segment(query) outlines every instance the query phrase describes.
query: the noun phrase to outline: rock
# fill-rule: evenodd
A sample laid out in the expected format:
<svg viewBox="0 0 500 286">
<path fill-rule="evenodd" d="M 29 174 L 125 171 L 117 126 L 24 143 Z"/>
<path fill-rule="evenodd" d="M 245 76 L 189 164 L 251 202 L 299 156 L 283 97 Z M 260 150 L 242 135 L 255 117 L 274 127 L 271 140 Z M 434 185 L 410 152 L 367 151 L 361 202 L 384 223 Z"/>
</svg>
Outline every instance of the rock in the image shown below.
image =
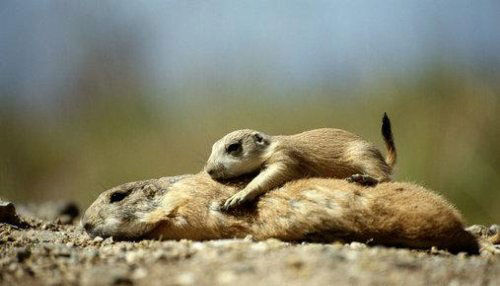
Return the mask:
<svg viewBox="0 0 500 286">
<path fill-rule="evenodd" d="M 27 259 L 31 256 L 31 250 L 26 247 L 22 247 L 17 249 L 16 248 L 15 254 L 16 252 L 16 257 L 18 262 L 21 263 Z"/>
<path fill-rule="evenodd" d="M 363 243 L 357 242 L 351 242 L 350 244 L 350 248 L 356 250 L 364 249 L 367 248 L 367 245 Z"/>
<path fill-rule="evenodd" d="M 257 252 L 267 252 L 269 249 L 269 245 L 261 241 L 256 243 L 255 243 L 251 245 L 251 249 Z"/>
<path fill-rule="evenodd" d="M 141 279 L 147 277 L 147 271 L 143 268 L 138 268 L 133 271 L 132 278 L 135 280 Z"/>
<path fill-rule="evenodd" d="M 113 237 L 107 237 L 109 238 L 104 239 L 103 244 L 106 245 L 110 245 L 114 243 Z"/>
<path fill-rule="evenodd" d="M 38 218 L 47 220 L 61 224 L 72 224 L 75 218 L 79 217 L 80 211 L 76 203 L 69 201 L 55 201 L 51 202 L 47 202 L 35 205 L 36 204 L 30 204 L 20 207 L 20 213 L 26 215 L 33 216 Z"/>
<path fill-rule="evenodd" d="M 237 276 L 233 271 L 224 271 L 220 273 L 219 273 L 217 277 L 217 279 L 218 283 L 223 284 L 234 284 L 234 282 L 236 282 L 238 277 Z"/>
<path fill-rule="evenodd" d="M 304 264 L 304 262 L 301 258 L 300 256 L 294 255 L 290 255 L 292 256 L 288 257 L 286 262 L 288 266 L 296 270 L 298 270 L 302 268 Z"/>
<path fill-rule="evenodd" d="M 18 218 L 15 207 L 13 203 L 4 201 L 0 201 L 0 223 L 6 223 L 14 225 L 18 225 L 20 222 L 19 216 Z"/>
<path fill-rule="evenodd" d="M 127 264 L 132 265 L 144 259 L 145 255 L 145 254 L 144 250 L 140 249 L 136 251 L 132 251 L 125 254 L 125 259 L 127 263 Z"/>
<path fill-rule="evenodd" d="M 81 283 L 83 286 L 102 285 L 133 285 L 133 282 L 126 268 L 122 267 L 112 267 L 98 266 L 94 266 L 94 267 L 82 273 Z"/>
<path fill-rule="evenodd" d="M 167 257 L 166 253 L 162 250 L 157 250 L 153 252 L 152 256 L 155 261 L 161 260 L 165 260 Z"/>
<path fill-rule="evenodd" d="M 183 272 L 185 273 L 181 273 L 177 278 L 177 283 L 180 285 L 194 285 L 196 278 L 195 280 L 195 275 L 191 272 Z"/>
<path fill-rule="evenodd" d="M 57 211 L 59 216 L 67 216 L 73 219 L 79 216 L 80 212 L 80 211 L 77 205 L 73 202 L 64 202 L 63 204 L 62 202 Z"/>
</svg>

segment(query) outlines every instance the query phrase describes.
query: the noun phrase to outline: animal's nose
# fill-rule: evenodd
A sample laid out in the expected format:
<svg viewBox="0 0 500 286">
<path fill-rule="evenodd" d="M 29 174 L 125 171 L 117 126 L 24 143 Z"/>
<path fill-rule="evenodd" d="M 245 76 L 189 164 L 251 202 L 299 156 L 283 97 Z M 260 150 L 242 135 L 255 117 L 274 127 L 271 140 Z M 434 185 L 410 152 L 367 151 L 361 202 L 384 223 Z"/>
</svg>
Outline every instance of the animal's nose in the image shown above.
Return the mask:
<svg viewBox="0 0 500 286">
<path fill-rule="evenodd" d="M 218 179 L 224 176 L 224 167 L 220 164 L 213 164 L 211 165 L 206 167 L 206 171 L 210 176 L 213 179 Z"/>
<path fill-rule="evenodd" d="M 93 225 L 87 222 L 86 221 L 83 225 L 83 228 L 88 232 L 90 232 L 91 231 L 93 226 L 91 226 Z"/>
<path fill-rule="evenodd" d="M 207 172 L 212 178 L 216 173 L 216 169 L 208 169 Z"/>
</svg>

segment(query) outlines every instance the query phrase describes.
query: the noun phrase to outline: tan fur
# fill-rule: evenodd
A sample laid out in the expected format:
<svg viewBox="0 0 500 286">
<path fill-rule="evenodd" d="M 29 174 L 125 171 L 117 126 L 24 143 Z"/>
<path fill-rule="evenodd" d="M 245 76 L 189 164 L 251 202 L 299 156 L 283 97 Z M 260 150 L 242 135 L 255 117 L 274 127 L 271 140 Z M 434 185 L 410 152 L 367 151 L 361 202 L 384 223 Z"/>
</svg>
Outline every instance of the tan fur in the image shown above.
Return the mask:
<svg viewBox="0 0 500 286">
<path fill-rule="evenodd" d="M 493 244 L 500 244 L 500 233 L 497 233 L 493 235 L 488 238 L 488 241 L 492 243 Z"/>
<path fill-rule="evenodd" d="M 241 189 L 241 184 L 232 186 L 219 184 L 204 173 L 180 178 L 164 178 L 122 185 L 105 192 L 89 207 L 82 220 L 84 227 L 91 235 L 112 236 L 119 238 L 191 239 L 200 240 L 253 236 L 257 240 L 276 238 L 287 241 L 317 241 L 328 242 L 337 240 L 369 242 L 375 244 L 416 248 L 429 248 L 433 246 L 454 252 L 465 251 L 477 254 L 478 246 L 476 239 L 463 229 L 463 221 L 458 211 L 441 197 L 419 186 L 408 183 L 388 182 L 379 184 L 372 188 L 367 188 L 341 180 L 314 178 L 289 182 L 280 188 L 264 194 L 254 205 L 241 208 L 229 213 L 220 211 L 219 207 L 225 199 Z M 126 191 L 130 194 L 120 202 L 109 203 L 110 194 Z M 152 189 L 156 190 L 155 194 L 151 193 Z"/>
<path fill-rule="evenodd" d="M 262 194 L 291 180 L 309 177 L 319 177 L 346 178 L 355 174 L 361 174 L 370 176 L 380 182 L 389 181 L 392 169 L 375 146 L 356 135 L 341 129 L 324 128 L 312 130 L 289 136 L 270 136 L 257 131 L 247 129 L 231 132 L 215 143 L 205 169 L 214 179 L 224 179 L 236 177 L 240 175 L 255 172 L 260 170 L 260 174 L 243 190 L 232 197 L 225 203 L 225 207 L 229 208 L 253 199 Z M 241 144 L 242 151 L 234 155 L 227 152 L 228 146 L 235 143 Z M 389 148 L 388 157 L 389 162 L 394 165 L 396 152 L 394 145 L 386 144 Z M 264 139 L 260 144 L 253 139 L 257 135 Z"/>
</svg>

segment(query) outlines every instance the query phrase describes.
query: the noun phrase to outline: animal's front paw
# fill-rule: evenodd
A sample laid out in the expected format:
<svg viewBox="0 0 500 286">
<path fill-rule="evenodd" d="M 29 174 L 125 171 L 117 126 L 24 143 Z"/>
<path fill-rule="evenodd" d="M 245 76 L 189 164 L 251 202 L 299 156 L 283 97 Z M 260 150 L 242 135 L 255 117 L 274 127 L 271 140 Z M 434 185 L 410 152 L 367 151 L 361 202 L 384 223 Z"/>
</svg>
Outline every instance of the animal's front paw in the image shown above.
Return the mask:
<svg viewBox="0 0 500 286">
<path fill-rule="evenodd" d="M 240 191 L 227 200 L 222 207 L 222 210 L 226 211 L 238 206 L 252 199 L 247 193 L 243 192 Z"/>
</svg>

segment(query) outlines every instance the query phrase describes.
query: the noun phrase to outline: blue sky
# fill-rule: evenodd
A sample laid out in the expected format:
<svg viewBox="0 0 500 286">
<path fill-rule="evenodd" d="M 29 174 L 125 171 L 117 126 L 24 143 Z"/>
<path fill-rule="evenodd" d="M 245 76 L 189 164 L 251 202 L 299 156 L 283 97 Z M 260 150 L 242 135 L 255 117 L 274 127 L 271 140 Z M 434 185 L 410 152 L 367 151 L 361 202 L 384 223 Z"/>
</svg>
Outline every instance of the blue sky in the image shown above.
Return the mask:
<svg viewBox="0 0 500 286">
<path fill-rule="evenodd" d="M 42 101 L 61 90 L 70 90 L 89 54 L 96 53 L 113 69 L 120 70 L 122 65 L 133 66 L 144 82 L 154 88 L 181 88 L 187 84 L 198 84 L 204 81 L 253 81 L 276 87 L 287 85 L 313 85 L 319 82 L 345 82 L 354 79 L 396 75 L 417 70 L 430 64 L 439 63 L 474 71 L 484 69 L 497 71 L 500 64 L 500 1 L 494 1 L 73 1 L 3 1 L 0 5 L 0 96 L 6 95 L 37 99 Z"/>
</svg>

